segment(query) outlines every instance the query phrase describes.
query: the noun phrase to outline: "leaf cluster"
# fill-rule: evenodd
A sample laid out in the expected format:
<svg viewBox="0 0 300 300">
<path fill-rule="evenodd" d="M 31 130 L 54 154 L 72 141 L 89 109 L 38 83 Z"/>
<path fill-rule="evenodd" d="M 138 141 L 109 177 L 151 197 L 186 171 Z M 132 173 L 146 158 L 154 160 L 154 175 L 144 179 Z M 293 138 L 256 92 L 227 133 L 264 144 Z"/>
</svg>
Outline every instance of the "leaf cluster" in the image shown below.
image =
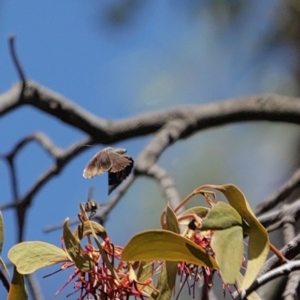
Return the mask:
<svg viewBox="0 0 300 300">
<path fill-rule="evenodd" d="M 168 204 L 161 216 L 161 223 L 162 229 L 144 231 L 133 236 L 124 248 L 113 246 L 104 227 L 97 223 L 89 220 L 83 204 L 80 205 L 81 212 L 79 218 L 81 222 L 72 233 L 69 227 L 67 218 L 63 227 L 63 238 L 65 249 L 40 241 L 29 241 L 20 243 L 12 247 L 7 256 L 15 266 L 12 281 L 10 285 L 8 299 L 20 300 L 27 299 L 27 295 L 23 275 L 31 273 L 41 268 L 57 264 L 62 264 L 61 270 L 72 267 L 76 270 L 69 280 L 63 287 L 76 277 L 91 281 L 93 288 L 83 293 L 86 288 L 86 283 L 81 283 L 82 298 L 89 295 L 98 295 L 100 289 L 111 290 L 111 299 L 119 299 L 133 295 L 140 299 L 147 299 L 166 300 L 172 297 L 176 283 L 177 274 L 183 274 L 187 277 L 201 278 L 203 282 L 202 299 L 207 294 L 212 282 L 214 274 L 218 273 L 225 285 L 234 285 L 238 291 L 242 291 L 250 287 L 263 265 L 269 252 L 269 240 L 267 232 L 255 216 L 242 192 L 235 186 L 231 184 L 224 185 L 205 185 L 196 189 L 189 195 L 173 210 Z M 181 212 L 182 207 L 193 197 L 199 194 L 204 196 L 208 206 L 195 206 Z M 3 243 L 3 224 L 1 216 L 0 221 L 0 251 Z M 226 198 L 228 202 L 218 201 L 215 191 L 221 192 Z M 244 256 L 244 236 L 249 236 L 246 258 Z M 247 299 L 260 299 L 254 291 Z M 158 273 L 157 285 L 153 285 L 153 276 Z M 85 237 L 88 241 L 84 249 L 81 244 Z M 6 267 L 1 259 L 1 265 Z M 241 269 L 247 270 L 242 274 Z M 98 241 L 99 236 L 103 242 Z"/>
</svg>

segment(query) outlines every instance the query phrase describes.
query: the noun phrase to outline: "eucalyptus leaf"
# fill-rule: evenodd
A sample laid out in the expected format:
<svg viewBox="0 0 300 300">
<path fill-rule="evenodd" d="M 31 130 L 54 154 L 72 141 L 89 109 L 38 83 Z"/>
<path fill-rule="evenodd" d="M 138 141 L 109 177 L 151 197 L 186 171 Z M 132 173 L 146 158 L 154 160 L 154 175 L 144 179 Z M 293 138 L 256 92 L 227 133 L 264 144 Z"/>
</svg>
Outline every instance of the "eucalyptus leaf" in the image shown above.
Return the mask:
<svg viewBox="0 0 300 300">
<path fill-rule="evenodd" d="M 179 234 L 180 232 L 180 230 L 177 218 L 175 213 L 172 208 L 171 208 L 168 203 L 166 210 L 166 228 L 171 231 Z"/>
<path fill-rule="evenodd" d="M 190 214 L 194 214 L 200 217 L 200 218 L 204 218 L 208 213 L 210 210 L 210 209 L 206 207 L 196 206 L 197 207 L 192 207 L 188 209 L 179 215 L 182 216 Z"/>
<path fill-rule="evenodd" d="M 107 238 L 107 234 L 105 228 L 101 225 L 100 224 L 93 221 L 86 221 L 86 222 L 79 224 L 73 233 L 74 237 L 80 240 L 84 238 L 86 236 L 93 233 L 91 228 L 92 227 L 96 235 L 101 237 L 104 241 L 105 238 Z"/>
<path fill-rule="evenodd" d="M 113 276 L 118 283 L 119 279 L 113 266 L 109 260 L 107 255 L 103 248 L 102 247 L 99 241 L 92 225 L 90 227 L 94 240 L 97 245 L 101 256 L 107 267 L 110 271 Z M 92 221 L 87 221 L 90 222 Z"/>
<path fill-rule="evenodd" d="M 237 225 L 242 226 L 242 219 L 238 212 L 231 206 L 229 204 L 222 202 L 219 201 L 212 206 L 212 208 L 204 219 L 201 228 L 203 230 L 216 229 L 214 230 L 222 229 L 226 229 Z"/>
<path fill-rule="evenodd" d="M 94 267 L 94 263 L 92 259 L 82 248 L 79 241 L 72 233 L 68 226 L 68 217 L 64 223 L 63 230 L 63 236 L 66 248 L 67 251 L 71 259 L 79 270 L 86 272 L 90 270 Z"/>
<path fill-rule="evenodd" d="M 14 246 L 9 250 L 8 255 L 9 260 L 16 266 L 19 273 L 22 274 L 29 274 L 41 268 L 48 266 L 53 265 L 57 263 L 67 261 L 68 257 L 66 253 L 60 248 L 48 243 L 37 241 L 29 241 L 20 243 Z"/>
<path fill-rule="evenodd" d="M 207 216 L 207 215 L 210 210 L 210 209 L 206 207 L 202 207 L 198 206 L 199 207 L 192 207 L 188 209 L 182 213 L 180 214 L 178 218 L 188 215 L 192 215 L 194 214 L 201 218 L 201 219 Z M 182 225 L 188 225 L 190 223 L 191 217 L 188 221 L 187 219 L 180 220 L 179 224 Z"/>
<path fill-rule="evenodd" d="M 207 185 L 200 188 L 212 188 L 218 190 L 223 193 L 226 197 L 231 206 L 239 213 L 243 220 L 245 220 L 249 226 L 247 232 L 249 236 L 248 251 L 248 258 L 247 267 L 244 279 L 240 289 L 244 290 L 248 288 L 256 278 L 266 259 L 269 252 L 269 239 L 268 234 L 266 230 L 256 217 L 253 212 L 247 200 L 241 191 L 235 186 L 231 184 L 224 185 Z"/>
<path fill-rule="evenodd" d="M 215 258 L 219 267 L 219 271 L 224 284 L 235 284 L 241 268 L 243 256 L 244 249 L 243 240 L 243 236 L 242 227 L 238 226 L 234 226 L 226 229 L 220 230 L 216 230 L 213 235 L 211 241 L 211 246 L 215 254 Z"/>
<path fill-rule="evenodd" d="M 170 299 L 172 295 L 174 286 L 176 281 L 177 269 L 178 262 L 170 261 L 166 261 L 163 267 L 162 268 L 158 281 L 157 287 L 156 288 L 159 292 L 154 291 L 151 295 L 150 299 L 148 300 L 163 300 Z"/>
<path fill-rule="evenodd" d="M 182 236 L 166 230 L 152 230 L 150 231 L 145 231 L 135 235 L 127 244 L 122 251 L 122 260 L 127 261 L 151 261 L 155 260 L 179 261 L 184 261 L 197 264 L 198 265 L 207 266 L 218 270 L 218 266 L 215 260 L 205 252 L 205 250 L 188 239 L 183 237 Z"/>
</svg>

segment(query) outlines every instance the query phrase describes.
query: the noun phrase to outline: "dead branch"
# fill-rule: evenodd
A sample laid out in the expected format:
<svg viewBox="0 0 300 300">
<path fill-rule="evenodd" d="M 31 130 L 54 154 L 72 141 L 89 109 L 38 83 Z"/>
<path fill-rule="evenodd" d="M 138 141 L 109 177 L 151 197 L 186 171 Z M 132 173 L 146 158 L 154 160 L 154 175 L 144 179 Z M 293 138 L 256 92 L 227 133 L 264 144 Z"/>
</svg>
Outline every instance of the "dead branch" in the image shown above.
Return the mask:
<svg viewBox="0 0 300 300">
<path fill-rule="evenodd" d="M 299 271 L 294 271 L 289 274 L 288 277 L 284 292 L 283 291 L 283 296 L 285 300 L 294 300 L 296 296 L 297 292 L 297 289 L 299 285 L 300 277 L 300 271 L 298 270 Z M 286 244 L 292 240 L 295 236 L 296 235 L 295 228 L 295 223 L 296 223 L 294 215 L 286 215 L 282 217 L 283 223 L 283 233 L 284 243 Z"/>
<path fill-rule="evenodd" d="M 24 105 L 30 105 L 80 130 L 93 137 L 94 141 L 103 144 L 109 144 L 154 133 L 172 120 L 181 120 L 185 122 L 186 130 L 177 138 L 184 138 L 200 130 L 213 127 L 232 123 L 248 121 L 264 121 L 283 122 L 295 124 L 300 124 L 300 102 L 298 98 L 294 98 L 277 95 L 268 95 L 247 97 L 238 99 L 230 99 L 225 101 L 199 105 L 185 106 L 160 112 L 142 114 L 138 116 L 118 121 L 112 121 L 98 117 L 86 111 L 79 106 L 55 92 L 43 87 L 33 81 L 28 81 L 22 98 L 23 99 L 19 99 L 20 89 L 20 84 L 15 85 L 13 88 L 0 96 L 0 116 L 17 107 Z"/>
<path fill-rule="evenodd" d="M 247 290 L 242 292 L 238 295 L 233 295 L 235 296 L 234 300 L 241 300 L 246 299 L 246 297 L 256 290 L 261 286 L 274 279 L 291 273 L 291 272 L 296 270 L 300 270 L 300 261 L 291 261 L 267 273 L 260 277 L 256 280 L 253 283 Z"/>
<path fill-rule="evenodd" d="M 300 184 L 300 169 L 298 169 L 278 190 L 276 193 L 271 196 L 266 200 L 259 205 L 258 206 L 255 211 L 256 215 L 260 215 L 276 206 L 276 205 L 282 201 L 287 199 L 291 194 Z"/>
<path fill-rule="evenodd" d="M 259 221 L 267 228 L 268 228 L 268 231 L 272 231 L 282 227 L 284 223 L 283 215 L 284 216 L 294 216 L 295 220 L 298 220 L 300 217 L 300 199 L 299 199 L 294 202 L 290 204 L 286 204 L 280 208 L 277 209 L 263 214 L 258 217 Z"/>
</svg>

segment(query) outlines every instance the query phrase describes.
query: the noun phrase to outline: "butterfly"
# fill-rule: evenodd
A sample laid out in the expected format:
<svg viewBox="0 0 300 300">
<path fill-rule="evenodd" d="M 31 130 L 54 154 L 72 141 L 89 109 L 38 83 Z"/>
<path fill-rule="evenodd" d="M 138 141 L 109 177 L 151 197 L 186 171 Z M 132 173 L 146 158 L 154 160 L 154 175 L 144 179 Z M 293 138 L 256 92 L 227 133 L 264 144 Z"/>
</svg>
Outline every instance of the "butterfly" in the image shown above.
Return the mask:
<svg viewBox="0 0 300 300">
<path fill-rule="evenodd" d="M 102 150 L 94 155 L 85 168 L 83 172 L 83 177 L 90 179 L 96 176 L 105 172 L 108 172 L 108 194 L 110 194 L 130 173 L 133 167 L 134 161 L 130 156 L 124 155 L 127 151 L 126 149 L 122 148 L 117 148 L 107 147 Z"/>
</svg>

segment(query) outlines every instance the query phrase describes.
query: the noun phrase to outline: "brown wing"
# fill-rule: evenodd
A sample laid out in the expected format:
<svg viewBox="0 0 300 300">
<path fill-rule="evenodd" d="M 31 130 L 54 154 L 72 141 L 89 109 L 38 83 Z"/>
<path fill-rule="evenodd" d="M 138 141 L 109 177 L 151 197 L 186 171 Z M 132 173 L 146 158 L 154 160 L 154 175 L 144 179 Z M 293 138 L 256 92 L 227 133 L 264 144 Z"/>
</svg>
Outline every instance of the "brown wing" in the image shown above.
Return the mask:
<svg viewBox="0 0 300 300">
<path fill-rule="evenodd" d="M 95 154 L 92 158 L 88 163 L 86 167 L 83 172 L 83 177 L 87 178 L 91 178 L 95 176 L 103 173 L 110 170 L 110 169 L 112 165 L 109 152 L 105 149 Z"/>
<path fill-rule="evenodd" d="M 113 173 L 109 171 L 108 174 L 108 194 L 109 194 L 123 182 L 131 172 L 134 162 L 132 158 L 128 156 L 124 156 L 129 160 L 130 163 L 124 169 L 119 172 Z"/>
<path fill-rule="evenodd" d="M 125 168 L 127 166 L 131 164 L 131 163 L 130 159 L 126 156 L 123 156 L 118 154 L 114 152 L 109 152 L 109 155 L 111 163 L 111 167 L 109 171 L 114 173 L 119 172 Z"/>
</svg>

